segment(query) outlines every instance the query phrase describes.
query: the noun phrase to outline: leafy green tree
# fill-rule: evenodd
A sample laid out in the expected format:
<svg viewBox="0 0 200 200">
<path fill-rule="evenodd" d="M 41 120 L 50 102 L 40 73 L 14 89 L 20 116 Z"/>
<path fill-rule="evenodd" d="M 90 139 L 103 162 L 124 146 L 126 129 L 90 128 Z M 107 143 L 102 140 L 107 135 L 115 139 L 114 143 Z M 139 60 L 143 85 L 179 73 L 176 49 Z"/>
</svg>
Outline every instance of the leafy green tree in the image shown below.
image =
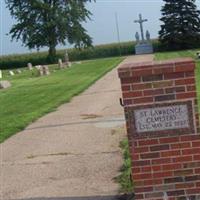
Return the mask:
<svg viewBox="0 0 200 200">
<path fill-rule="evenodd" d="M 92 38 L 88 34 L 84 27 L 83 27 L 82 23 L 90 19 L 91 13 L 86 7 L 87 3 L 93 0 L 5 0 L 6 4 L 9 9 L 11 14 L 18 22 L 11 28 L 10 32 L 12 39 L 22 40 L 23 44 L 30 49 L 37 48 L 38 50 L 43 47 L 49 47 L 49 54 L 48 58 L 52 61 L 55 59 L 56 53 L 56 47 L 59 43 L 65 45 L 67 40 L 70 44 L 74 44 L 78 48 L 84 48 L 92 45 Z"/>
<path fill-rule="evenodd" d="M 195 4 L 195 0 L 164 0 L 165 4 L 162 8 L 161 13 L 162 11 L 162 17 L 160 20 L 164 23 L 161 25 L 161 29 L 159 33 L 159 38 L 161 42 L 162 45 L 169 49 L 184 49 L 191 48 L 195 47 L 200 44 L 200 20 L 199 16 L 200 12 Z"/>
</svg>

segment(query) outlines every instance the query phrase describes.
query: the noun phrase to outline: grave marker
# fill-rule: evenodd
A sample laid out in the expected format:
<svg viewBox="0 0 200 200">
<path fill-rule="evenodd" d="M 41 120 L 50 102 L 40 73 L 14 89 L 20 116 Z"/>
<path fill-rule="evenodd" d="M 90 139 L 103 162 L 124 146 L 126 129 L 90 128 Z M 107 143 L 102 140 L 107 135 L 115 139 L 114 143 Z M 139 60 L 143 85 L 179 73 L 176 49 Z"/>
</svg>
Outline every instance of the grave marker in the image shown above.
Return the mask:
<svg viewBox="0 0 200 200">
<path fill-rule="evenodd" d="M 9 75 L 14 76 L 15 75 L 13 71 L 11 70 L 9 70 Z"/>
<path fill-rule="evenodd" d="M 28 63 L 27 65 L 29 70 L 32 70 L 33 68 L 32 63 Z"/>
<path fill-rule="evenodd" d="M 2 71 L 0 69 L 0 79 L 3 78 Z"/>
</svg>

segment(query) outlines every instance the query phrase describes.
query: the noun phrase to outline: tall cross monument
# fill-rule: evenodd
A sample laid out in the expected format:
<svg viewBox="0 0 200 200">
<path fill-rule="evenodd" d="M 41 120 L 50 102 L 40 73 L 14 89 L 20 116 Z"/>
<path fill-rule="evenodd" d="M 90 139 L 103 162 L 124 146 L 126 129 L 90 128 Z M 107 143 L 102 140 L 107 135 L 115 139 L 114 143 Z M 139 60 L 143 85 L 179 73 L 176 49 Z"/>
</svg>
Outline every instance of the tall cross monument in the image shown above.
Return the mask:
<svg viewBox="0 0 200 200">
<path fill-rule="evenodd" d="M 151 43 L 150 38 L 150 34 L 148 30 L 146 30 L 146 35 L 144 34 L 143 23 L 148 21 L 147 19 L 143 19 L 141 14 L 139 14 L 139 20 L 136 20 L 133 22 L 138 23 L 139 23 L 140 27 L 141 35 L 141 39 L 140 41 L 140 36 L 138 32 L 136 32 L 136 35 L 135 35 L 137 43 L 136 42 L 135 48 L 135 52 L 137 55 L 140 54 L 148 54 L 153 53 L 153 45 Z"/>
<path fill-rule="evenodd" d="M 142 19 L 142 15 L 140 13 L 139 15 L 139 20 L 136 20 L 133 22 L 138 23 L 140 24 L 141 35 L 142 39 L 142 41 L 146 40 L 144 38 L 144 36 L 143 23 L 149 21 L 146 19 Z"/>
</svg>

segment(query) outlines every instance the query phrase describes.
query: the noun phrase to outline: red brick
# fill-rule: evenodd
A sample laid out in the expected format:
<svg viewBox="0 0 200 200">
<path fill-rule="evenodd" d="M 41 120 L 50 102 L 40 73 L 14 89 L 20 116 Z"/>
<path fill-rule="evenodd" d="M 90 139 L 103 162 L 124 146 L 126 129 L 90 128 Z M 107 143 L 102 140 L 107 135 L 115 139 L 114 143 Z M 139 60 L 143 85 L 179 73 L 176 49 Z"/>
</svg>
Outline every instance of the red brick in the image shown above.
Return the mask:
<svg viewBox="0 0 200 200">
<path fill-rule="evenodd" d="M 135 77 L 148 75 L 152 75 L 153 74 L 153 70 L 151 69 L 144 69 L 142 70 L 132 70 L 132 76 Z"/>
<path fill-rule="evenodd" d="M 182 167 L 183 166 L 179 163 L 173 163 L 171 164 L 166 164 L 162 166 L 162 168 L 164 171 L 168 170 L 172 170 L 181 169 Z"/>
<path fill-rule="evenodd" d="M 192 143 L 192 147 L 200 147 L 200 140 L 198 141 L 193 141 Z"/>
<path fill-rule="evenodd" d="M 161 157 L 172 157 L 181 155 L 181 151 L 179 150 L 173 150 L 175 151 L 171 151 L 161 152 Z"/>
<path fill-rule="evenodd" d="M 172 163 L 172 159 L 170 158 L 159 158 L 161 159 L 156 159 L 152 160 L 152 164 L 155 165 L 159 164 Z"/>
<path fill-rule="evenodd" d="M 180 137 L 180 140 L 183 141 L 187 141 L 200 140 L 200 134 L 196 135 L 185 135 Z"/>
<path fill-rule="evenodd" d="M 193 158 L 194 161 L 200 161 L 200 154 L 198 155 L 194 155 Z"/>
<path fill-rule="evenodd" d="M 183 64 L 179 65 L 181 64 L 176 64 L 175 71 L 178 72 L 193 71 L 194 71 L 195 67 L 195 64 L 193 63 L 189 63 L 187 64 Z"/>
<path fill-rule="evenodd" d="M 191 155 L 189 156 L 181 156 L 174 158 L 173 157 L 173 162 L 188 162 L 193 160 Z"/>
<path fill-rule="evenodd" d="M 143 95 L 142 91 L 137 91 L 135 92 L 125 92 L 123 93 L 123 97 L 124 99 L 128 98 L 132 98 L 139 97 L 143 96 Z"/>
<path fill-rule="evenodd" d="M 191 143 L 189 142 L 184 142 L 186 143 L 181 143 L 171 144 L 171 148 L 174 149 L 178 149 L 187 148 L 191 147 Z"/>
<path fill-rule="evenodd" d="M 142 140 L 138 141 L 140 147 L 141 146 L 148 146 L 146 145 L 150 146 L 148 145 L 154 145 L 159 144 L 159 143 L 158 139 L 150 139 L 148 140 Z"/>
<path fill-rule="evenodd" d="M 199 194 L 200 192 L 200 187 L 198 188 L 188 189 L 186 190 L 186 194 Z"/>
<path fill-rule="evenodd" d="M 142 83 L 140 84 L 136 84 L 132 85 L 132 90 L 136 91 L 137 90 L 149 89 L 152 88 L 152 83 Z"/>
<path fill-rule="evenodd" d="M 188 85 L 187 87 L 187 91 L 196 91 L 196 86 L 194 85 Z"/>
<path fill-rule="evenodd" d="M 169 150 L 169 145 L 167 144 L 162 145 L 152 146 L 150 148 L 150 151 L 156 151 Z"/>
<path fill-rule="evenodd" d="M 195 79 L 193 78 L 189 78 L 185 79 L 175 80 L 175 84 L 178 85 L 184 85 L 195 84 Z"/>
<path fill-rule="evenodd" d="M 188 71 L 190 72 L 185 72 L 185 77 L 194 77 L 195 76 L 195 72 L 193 71 Z"/>
<path fill-rule="evenodd" d="M 123 78 L 121 79 L 121 83 L 122 85 L 125 84 L 137 83 L 141 82 L 141 77 L 130 77 L 128 78 Z"/>
<path fill-rule="evenodd" d="M 155 89 L 153 90 L 144 90 L 143 92 L 144 96 L 152 96 L 162 94 L 164 94 L 164 90 L 162 89 Z"/>
<path fill-rule="evenodd" d="M 196 97 L 196 92 L 188 92 L 186 93 L 181 93 L 176 95 L 177 99 L 183 99 L 188 98 L 192 98 Z"/>
<path fill-rule="evenodd" d="M 140 188 L 135 188 L 135 192 L 138 193 L 150 192 L 153 191 L 153 187 L 142 187 Z"/>
<path fill-rule="evenodd" d="M 122 85 L 122 89 L 123 93 L 125 91 L 130 91 L 131 89 L 131 85 Z"/>
<path fill-rule="evenodd" d="M 141 159 L 146 159 L 159 158 L 160 157 L 160 153 L 156 152 L 155 153 L 151 153 L 143 154 L 140 155 Z"/>
<path fill-rule="evenodd" d="M 133 179 L 136 180 L 142 180 L 151 179 L 152 178 L 152 174 L 150 173 L 143 173 L 145 174 L 139 173 L 141 174 L 133 174 Z"/>
<path fill-rule="evenodd" d="M 170 143 L 174 143 L 179 142 L 179 137 L 170 137 L 166 138 L 160 138 L 159 141 L 161 144 Z"/>
<path fill-rule="evenodd" d="M 174 70 L 173 66 L 169 66 L 171 67 L 164 67 L 160 68 L 160 67 L 157 68 L 153 68 L 153 74 L 164 74 L 173 72 Z"/>
<path fill-rule="evenodd" d="M 183 73 L 185 72 L 177 72 L 179 73 L 174 73 L 164 74 L 164 78 L 165 80 L 172 79 L 176 79 L 183 78 L 185 74 Z"/>
<path fill-rule="evenodd" d="M 145 167 L 141 167 L 141 172 L 147 172 L 145 173 L 150 172 L 152 171 L 152 170 L 151 166 L 147 166 Z"/>
<path fill-rule="evenodd" d="M 196 154 L 200 154 L 200 148 L 194 148 L 192 149 L 186 149 L 182 150 L 182 154 L 185 155 L 187 155 L 194 154 L 192 155 Z"/>
<path fill-rule="evenodd" d="M 176 184 L 175 188 L 176 186 L 176 189 L 183 189 L 190 188 L 194 187 L 194 183 L 180 183 Z"/>
<path fill-rule="evenodd" d="M 143 97 L 145 98 L 140 98 L 134 99 L 134 104 L 139 104 L 148 103 L 152 103 L 153 101 L 153 97 Z"/>
<path fill-rule="evenodd" d="M 136 153 L 140 153 L 149 152 L 149 147 L 147 146 L 145 147 L 140 147 L 134 148 L 134 152 Z"/>
<path fill-rule="evenodd" d="M 170 80 L 171 81 L 164 81 L 154 82 L 153 84 L 153 88 L 158 88 L 169 87 L 174 85 L 174 81 Z"/>
<path fill-rule="evenodd" d="M 177 86 L 179 87 L 175 87 L 167 88 L 165 90 L 166 94 L 172 93 L 176 93 L 185 92 L 185 86 Z"/>
<path fill-rule="evenodd" d="M 173 172 L 171 171 L 167 171 L 169 172 L 161 172 L 155 173 L 153 174 L 153 178 L 157 178 L 155 179 L 160 178 L 171 177 L 173 174 Z"/>
</svg>

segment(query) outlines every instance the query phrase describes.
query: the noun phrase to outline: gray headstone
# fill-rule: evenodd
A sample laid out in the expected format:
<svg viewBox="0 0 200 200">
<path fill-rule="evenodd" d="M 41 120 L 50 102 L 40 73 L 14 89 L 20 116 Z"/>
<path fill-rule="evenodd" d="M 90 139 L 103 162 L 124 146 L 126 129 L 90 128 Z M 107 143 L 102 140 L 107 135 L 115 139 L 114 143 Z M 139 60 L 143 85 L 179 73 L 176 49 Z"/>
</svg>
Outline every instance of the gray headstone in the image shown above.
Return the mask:
<svg viewBox="0 0 200 200">
<path fill-rule="evenodd" d="M 11 87 L 11 83 L 9 81 L 5 80 L 4 81 L 0 81 L 0 89 L 5 89 Z"/>
<path fill-rule="evenodd" d="M 0 79 L 3 77 L 2 72 L 0 69 Z"/>
<path fill-rule="evenodd" d="M 42 65 L 43 71 L 43 75 L 50 75 L 50 72 L 48 66 L 44 65 L 43 67 Z"/>
<path fill-rule="evenodd" d="M 20 74 L 23 72 L 19 69 L 17 69 L 17 73 Z"/>
<path fill-rule="evenodd" d="M 70 62 L 69 61 L 69 57 L 66 49 L 64 59 L 65 64 L 66 63 Z"/>
<path fill-rule="evenodd" d="M 32 70 L 33 68 L 32 63 L 28 63 L 27 66 L 29 70 Z"/>
<path fill-rule="evenodd" d="M 63 70 L 64 66 L 62 62 L 62 59 L 59 59 L 58 61 L 58 65 L 61 70 L 62 68 Z"/>
<path fill-rule="evenodd" d="M 15 75 L 13 71 L 11 69 L 9 72 L 9 75 L 14 76 Z"/>
</svg>

